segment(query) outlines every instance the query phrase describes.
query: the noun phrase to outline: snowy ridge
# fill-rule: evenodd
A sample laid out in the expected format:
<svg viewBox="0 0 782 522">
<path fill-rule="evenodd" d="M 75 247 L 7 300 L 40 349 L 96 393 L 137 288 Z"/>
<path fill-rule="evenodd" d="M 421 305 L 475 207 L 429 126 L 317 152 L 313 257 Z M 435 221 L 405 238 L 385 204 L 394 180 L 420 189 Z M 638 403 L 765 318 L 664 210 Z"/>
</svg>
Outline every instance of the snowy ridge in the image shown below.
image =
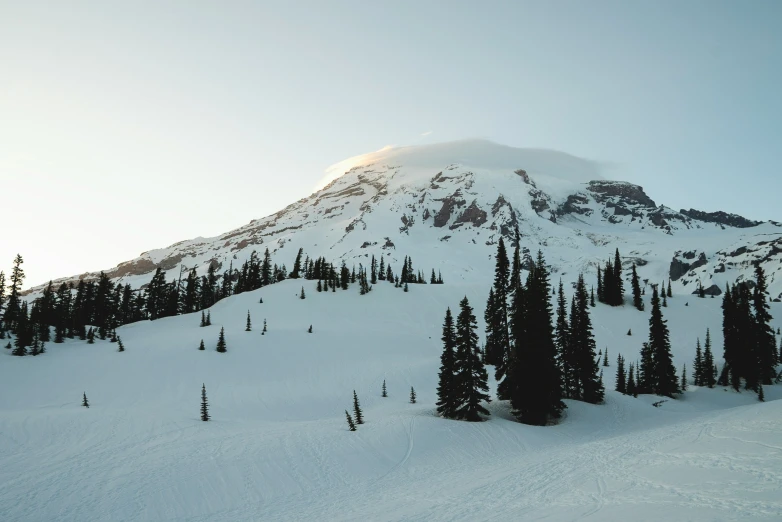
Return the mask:
<svg viewBox="0 0 782 522">
<path fill-rule="evenodd" d="M 277 263 L 290 266 L 299 247 L 310 257 L 323 256 L 337 263 L 343 259 L 350 265 L 367 264 L 370 256 L 386 255 L 386 262 L 398 266 L 405 255 L 412 255 L 419 265 L 442 270 L 445 276 L 468 277 L 468 273 L 485 273 L 493 264 L 491 258 L 500 235 L 513 242 L 518 227 L 523 247 L 532 252 L 542 248 L 557 274 L 572 282 L 580 270 L 593 274 L 597 263 L 603 261 L 618 247 L 628 262 L 636 261 L 642 278 L 654 282 L 672 278 L 677 292 L 690 292 L 699 284 L 724 288 L 725 283 L 752 277 L 752 263 L 760 260 L 769 275 L 771 297 L 782 298 L 782 280 L 775 277 L 782 264 L 782 228 L 776 223 L 755 223 L 726 213 L 679 212 L 653 202 L 638 185 L 602 179 L 600 164 L 554 151 L 511 148 L 478 139 L 436 145 L 386 149 L 344 161 L 330 168 L 331 173 L 344 172 L 318 191 L 273 214 L 214 238 L 197 238 L 147 252 L 106 272 L 111 278 L 139 287 L 147 284 L 158 265 L 167 271 L 168 280 L 179 276 L 180 266 L 204 274 L 209 264 L 216 264 L 219 273 L 248 259 L 253 250 L 269 249 Z M 707 264 L 683 278 L 671 276 L 675 259 L 695 248 L 706 256 Z M 743 246 L 750 254 L 733 260 L 728 254 Z M 56 282 L 98 277 L 94 272 Z"/>
</svg>

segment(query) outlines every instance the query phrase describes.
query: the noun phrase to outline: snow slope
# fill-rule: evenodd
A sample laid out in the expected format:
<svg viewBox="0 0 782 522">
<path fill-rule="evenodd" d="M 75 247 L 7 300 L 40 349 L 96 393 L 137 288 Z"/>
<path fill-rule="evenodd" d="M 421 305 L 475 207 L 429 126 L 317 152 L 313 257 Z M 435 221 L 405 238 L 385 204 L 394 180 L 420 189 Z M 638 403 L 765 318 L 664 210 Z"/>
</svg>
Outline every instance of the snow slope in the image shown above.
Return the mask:
<svg viewBox="0 0 782 522">
<path fill-rule="evenodd" d="M 167 272 L 168 281 L 178 277 L 181 269 L 196 269 L 203 275 L 211 263 L 222 273 L 232 264 L 236 269 L 255 251 L 270 250 L 275 262 L 290 267 L 300 247 L 312 258 L 323 256 L 338 265 L 344 259 L 349 266 L 368 263 L 371 256 L 384 256 L 397 270 L 406 254 L 412 256 L 418 267 L 440 269 L 447 278 L 474 281 L 493 267 L 493 255 L 500 237 L 512 243 L 518 228 L 522 246 L 530 253 L 543 249 L 556 274 L 571 283 L 581 270 L 593 276 L 598 262 L 603 262 L 618 248 L 628 264 L 637 261 L 641 278 L 656 282 L 671 278 L 677 292 L 693 292 L 698 285 L 724 287 L 725 283 L 752 277 L 754 261 L 762 263 L 768 274 L 771 297 L 782 298 L 782 279 L 776 276 L 782 268 L 782 226 L 775 223 L 755 223 L 735 215 L 676 211 L 656 203 L 636 185 L 603 179 L 599 164 L 556 151 L 512 148 L 477 139 L 425 146 L 392 148 L 352 158 L 331 167 L 327 186 L 271 215 L 214 238 L 197 238 L 149 251 L 106 272 L 116 281 L 138 288 L 147 284 L 158 266 Z M 95 273 L 60 279 L 54 283 L 96 277 Z M 683 271 L 674 275 L 674 264 Z"/>
<path fill-rule="evenodd" d="M 489 421 L 477 424 L 445 420 L 433 415 L 443 313 L 467 294 L 481 317 L 491 274 L 463 278 L 445 271 L 446 285 L 412 286 L 407 294 L 382 282 L 364 297 L 357 290 L 317 293 L 312 282 L 288 281 L 218 302 L 211 310 L 213 327 L 198 328 L 200 313 L 132 324 L 118 330 L 128 350 L 120 354 L 110 342 L 50 344 L 43 356 L 18 358 L 0 354 L 0 520 L 158 521 L 327 520 L 709 520 L 779 521 L 782 509 L 782 385 L 766 388 L 767 403 L 758 403 L 754 394 L 693 388 L 680 400 L 653 407 L 654 397 L 630 398 L 608 391 L 605 405 L 594 406 L 569 401 L 565 419 L 555 427 L 530 427 L 512 421 L 506 403 L 491 402 Z M 695 338 L 711 328 L 717 355 L 721 353 L 719 299 L 697 299 L 677 293 L 666 310 L 677 367 L 693 361 Z M 611 363 L 603 376 L 611 389 L 616 355 L 635 360 L 648 328 L 648 313 L 599 305 L 592 311 L 598 348 L 608 347 Z M 367 421 L 356 433 L 347 432 L 344 414 L 356 389 Z M 198 418 L 201 383 L 205 382 L 214 421 L 203 423 Z M 228 354 L 214 352 L 220 325 L 226 328 Z M 774 327 L 782 325 L 782 306 L 773 303 Z M 408 404 L 409 386 L 415 386 L 420 402 Z M 247 309 L 252 313 L 254 331 L 244 332 Z M 83 390 L 91 401 L 90 409 L 79 407 Z M 382 380 L 387 380 L 389 398 L 379 397 Z M 308 298 L 297 298 L 303 283 Z M 269 333 L 259 334 L 265 317 Z M 203 337 L 208 351 L 196 350 Z"/>
</svg>

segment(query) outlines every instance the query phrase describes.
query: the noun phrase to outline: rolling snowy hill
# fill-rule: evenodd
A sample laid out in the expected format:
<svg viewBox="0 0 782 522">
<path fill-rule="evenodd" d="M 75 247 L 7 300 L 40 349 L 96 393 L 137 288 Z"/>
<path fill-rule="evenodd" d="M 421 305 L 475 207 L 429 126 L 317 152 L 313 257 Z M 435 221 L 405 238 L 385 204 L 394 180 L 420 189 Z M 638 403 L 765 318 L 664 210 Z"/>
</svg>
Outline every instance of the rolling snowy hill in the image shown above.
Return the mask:
<svg viewBox="0 0 782 522">
<path fill-rule="evenodd" d="M 46 354 L 35 357 L 1 357 L 0 378 L 0 520 L 158 521 L 325 520 L 714 520 L 779 521 L 782 512 L 782 385 L 765 387 L 765 404 L 753 393 L 691 387 L 681 398 L 653 406 L 660 397 L 628 397 L 612 391 L 617 354 L 633 363 L 648 335 L 649 313 L 601 304 L 591 310 L 598 349 L 608 350 L 610 367 L 603 367 L 607 393 L 603 406 L 570 401 L 564 417 L 556 426 L 534 427 L 515 422 L 506 402 L 492 401 L 488 421 L 476 424 L 442 419 L 434 414 L 443 314 L 468 295 L 483 331 L 483 310 L 492 277 L 498 240 L 503 237 L 531 255 L 541 248 L 552 267 L 552 284 L 562 279 L 568 292 L 581 271 L 593 285 L 596 266 L 619 248 L 627 267 L 634 261 L 642 278 L 653 284 L 671 278 L 674 294 L 665 307 L 676 368 L 693 364 L 696 340 L 710 328 L 716 357 L 722 365 L 721 300 L 691 296 L 699 281 L 706 287 L 751 278 L 754 261 L 764 264 L 774 299 L 781 295 L 782 228 L 775 223 L 756 223 L 731 214 L 673 210 L 657 204 L 636 185 L 602 179 L 600 165 L 554 151 L 514 149 L 478 140 L 422 147 L 389 149 L 350 159 L 333 167 L 324 188 L 277 213 L 215 238 L 198 238 L 148 252 L 107 272 L 114 280 L 140 288 L 160 266 L 172 280 L 181 268 L 237 267 L 255 251 L 271 250 L 275 262 L 291 265 L 300 247 L 311 257 L 366 265 L 374 254 L 397 268 L 411 255 L 417 268 L 441 270 L 444 285 L 412 285 L 407 293 L 382 280 L 365 296 L 353 284 L 348 291 L 318 293 L 314 281 L 289 280 L 223 299 L 210 308 L 213 326 L 200 328 L 198 313 L 128 324 L 117 329 L 127 349 L 121 354 L 109 341 L 48 343 Z M 368 423 L 349 433 L 344 414 L 356 390 Z M 213 421 L 198 420 L 201 384 L 206 386 Z M 782 325 L 782 303 L 771 303 L 774 330 Z M 214 351 L 221 326 L 225 328 L 228 353 Z M 407 401 L 411 385 L 419 395 L 416 405 Z M 248 310 L 255 328 L 244 332 Z M 91 408 L 80 407 L 84 391 Z M 383 380 L 390 397 L 380 397 Z"/>
<path fill-rule="evenodd" d="M 477 424 L 439 419 L 434 411 L 442 315 L 466 293 L 480 311 L 486 290 L 480 282 L 413 286 L 408 293 L 382 283 L 364 297 L 357 290 L 317 293 L 312 281 L 304 282 L 308 298 L 298 299 L 301 281 L 288 281 L 222 300 L 211 308 L 213 327 L 199 328 L 199 313 L 131 324 L 118 328 L 127 350 L 117 354 L 115 343 L 67 341 L 38 357 L 3 357 L 0 374 L 0 520 L 300 520 L 318 518 L 325 520 L 723 520 L 770 521 L 782 518 L 782 400 L 782 386 L 766 387 L 768 403 L 758 403 L 754 393 L 691 388 L 682 399 L 651 407 L 659 398 L 644 396 L 634 399 L 609 391 L 604 406 L 569 401 L 563 422 L 551 427 L 529 427 L 513 421 L 506 403 L 491 402 L 489 421 Z M 720 300 L 674 296 L 666 310 L 677 368 L 692 362 L 695 340 L 710 327 L 720 347 Z M 605 381 L 611 390 L 616 354 L 634 361 L 648 330 L 648 314 L 626 307 L 619 310 L 600 304 L 592 311 L 598 347 L 609 350 L 611 366 L 605 369 Z M 344 413 L 356 389 L 367 421 L 356 433 L 347 431 Z M 206 384 L 213 420 L 204 424 L 198 417 L 201 383 Z M 220 355 L 214 349 L 221 325 L 226 329 L 228 352 Z M 250 333 L 243 330 L 248 309 L 256 326 Z M 775 327 L 782 325 L 782 307 L 774 304 Z M 410 385 L 418 391 L 418 404 L 407 403 Z M 90 398 L 90 409 L 80 407 L 82 391 Z M 380 397 L 383 379 L 388 383 L 389 398 Z M 259 334 L 264 317 L 269 325 L 267 335 Z M 208 350 L 196 350 L 203 337 Z"/>
</svg>

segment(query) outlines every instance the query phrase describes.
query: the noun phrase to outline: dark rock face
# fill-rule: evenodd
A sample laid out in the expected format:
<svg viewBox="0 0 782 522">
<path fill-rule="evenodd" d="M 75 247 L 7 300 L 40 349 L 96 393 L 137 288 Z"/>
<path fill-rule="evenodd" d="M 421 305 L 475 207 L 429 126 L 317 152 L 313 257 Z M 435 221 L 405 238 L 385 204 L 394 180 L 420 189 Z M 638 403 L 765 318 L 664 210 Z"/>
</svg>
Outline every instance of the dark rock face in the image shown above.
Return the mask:
<svg viewBox="0 0 782 522">
<path fill-rule="evenodd" d="M 535 188 L 537 188 L 535 183 L 529 176 L 525 170 L 521 169 L 515 171 L 514 170 L 515 174 L 519 175 L 526 184 L 530 185 Z"/>
<path fill-rule="evenodd" d="M 641 186 L 623 182 L 597 180 L 595 181 L 590 181 L 587 190 L 593 193 L 596 200 L 601 203 L 606 201 L 610 198 L 617 198 L 618 202 L 631 205 L 639 205 L 650 208 L 654 208 L 657 206 L 653 200 L 647 196 Z"/>
<path fill-rule="evenodd" d="M 739 215 L 726 213 L 721 211 L 709 213 L 690 208 L 689 210 L 681 209 L 680 213 L 690 218 L 710 223 L 715 223 L 720 225 L 738 228 L 748 228 L 760 225 L 763 222 L 750 220 Z"/>
<path fill-rule="evenodd" d="M 714 296 L 718 296 L 722 294 L 722 290 L 715 284 L 713 284 L 709 287 L 704 289 L 704 293 L 705 295 Z M 691 293 L 694 295 L 697 295 L 700 291 L 697 289 Z"/>
<path fill-rule="evenodd" d="M 672 281 L 676 281 L 689 271 L 703 266 L 708 263 L 705 253 L 701 252 L 697 259 L 692 263 L 688 263 L 681 260 L 676 257 L 673 258 L 669 269 L 669 276 Z M 681 255 L 686 259 L 695 259 L 695 251 L 691 251 Z"/>
<path fill-rule="evenodd" d="M 441 208 L 434 217 L 434 226 L 439 228 L 445 226 L 448 222 L 455 207 L 459 207 L 465 204 L 465 201 L 461 197 L 461 192 L 457 190 L 453 195 L 446 197 L 442 199 L 442 206 Z"/>
<path fill-rule="evenodd" d="M 572 194 L 567 197 L 567 199 L 557 210 L 557 215 L 571 214 L 588 215 L 592 213 L 592 209 L 583 207 L 580 205 L 586 205 L 590 202 L 587 196 L 580 194 Z"/>
<path fill-rule="evenodd" d="M 478 207 L 477 202 L 474 200 L 466 210 L 458 217 L 450 228 L 452 229 L 466 223 L 471 223 L 474 227 L 479 227 L 487 221 L 487 212 Z"/>
</svg>

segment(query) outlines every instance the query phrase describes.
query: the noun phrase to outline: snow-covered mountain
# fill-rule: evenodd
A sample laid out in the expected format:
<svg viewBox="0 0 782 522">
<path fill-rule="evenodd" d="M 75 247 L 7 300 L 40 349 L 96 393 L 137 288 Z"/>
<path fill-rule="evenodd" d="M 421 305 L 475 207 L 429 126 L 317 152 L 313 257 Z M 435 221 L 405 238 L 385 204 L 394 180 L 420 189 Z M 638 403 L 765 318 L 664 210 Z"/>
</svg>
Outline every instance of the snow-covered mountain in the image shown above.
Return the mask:
<svg viewBox="0 0 782 522">
<path fill-rule="evenodd" d="M 655 282 L 670 278 L 678 292 L 693 292 L 699 281 L 706 287 L 724 288 L 725 283 L 752 277 L 752 263 L 760 260 L 768 273 L 772 298 L 782 297 L 782 279 L 775 278 L 782 265 L 782 225 L 772 222 L 757 222 L 723 212 L 708 213 L 692 209 L 676 211 L 652 200 L 639 185 L 603 179 L 600 164 L 555 151 L 512 148 L 477 139 L 435 145 L 386 149 L 343 161 L 330 169 L 333 180 L 318 191 L 271 215 L 216 237 L 185 240 L 165 248 L 151 250 L 106 272 L 113 278 L 138 287 L 147 284 L 158 265 L 167 271 L 169 280 L 179 275 L 180 268 L 198 267 L 203 274 L 211 262 L 224 272 L 232 261 L 236 268 L 255 251 L 271 250 L 275 262 L 290 267 L 299 247 L 311 257 L 323 256 L 336 262 L 344 258 L 348 264 L 366 263 L 370 255 L 385 255 L 386 261 L 398 266 L 405 255 L 411 255 L 419 267 L 441 269 L 445 277 L 469 279 L 492 268 L 492 255 L 501 236 L 512 243 L 517 229 L 526 252 L 542 249 L 558 274 L 572 281 L 579 271 L 594 271 L 596 263 L 606 260 L 617 246 L 625 260 L 637 262 L 641 277 Z M 98 277 L 94 272 L 55 281 Z"/>
</svg>

